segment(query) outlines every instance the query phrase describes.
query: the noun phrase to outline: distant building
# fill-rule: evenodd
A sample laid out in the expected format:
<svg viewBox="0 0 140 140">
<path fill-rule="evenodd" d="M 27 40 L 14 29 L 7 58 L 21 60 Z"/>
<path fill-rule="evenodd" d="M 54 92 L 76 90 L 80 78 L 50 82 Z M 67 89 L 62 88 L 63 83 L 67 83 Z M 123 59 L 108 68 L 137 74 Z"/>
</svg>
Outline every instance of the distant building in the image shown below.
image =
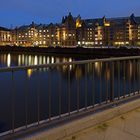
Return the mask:
<svg viewBox="0 0 140 140">
<path fill-rule="evenodd" d="M 3 27 L 0 27 L 0 45 L 11 45 L 13 43 L 12 40 L 13 36 L 12 38 L 12 34 L 11 30 L 8 29 Z"/>
<path fill-rule="evenodd" d="M 65 17 L 62 18 L 62 22 L 61 27 L 60 25 L 57 32 L 58 36 L 56 37 L 59 37 L 61 47 L 62 46 L 68 47 L 71 46 L 75 46 L 77 45 L 76 32 L 76 21 L 75 19 L 71 14 L 70 12 L 69 15 Z M 60 38 L 59 36 L 60 33 Z"/>
<path fill-rule="evenodd" d="M 135 45 L 136 46 L 140 46 L 140 17 L 135 17 L 133 13 L 130 17 L 116 18 L 108 18 L 104 17 L 100 19 L 89 19 L 81 20 L 81 25 L 78 29 L 77 27 L 77 40 L 79 45 L 86 46 L 127 46 L 131 46 Z"/>
<path fill-rule="evenodd" d="M 0 44 L 3 45 L 13 45 L 24 46 L 28 47 L 31 46 L 50 47 L 54 47 L 58 46 L 65 47 L 73 47 L 77 46 L 92 47 L 113 46 L 140 46 L 140 17 L 135 17 L 134 13 L 130 17 L 114 18 L 107 18 L 104 16 L 103 18 L 91 19 L 82 19 L 79 14 L 79 16 L 74 18 L 70 12 L 68 15 L 62 18 L 62 22 L 61 23 L 53 24 L 54 23 L 46 24 L 35 24 L 33 21 L 32 24 L 19 27 L 17 27 L 13 30 L 9 30 L 5 28 L 0 27 Z"/>
</svg>

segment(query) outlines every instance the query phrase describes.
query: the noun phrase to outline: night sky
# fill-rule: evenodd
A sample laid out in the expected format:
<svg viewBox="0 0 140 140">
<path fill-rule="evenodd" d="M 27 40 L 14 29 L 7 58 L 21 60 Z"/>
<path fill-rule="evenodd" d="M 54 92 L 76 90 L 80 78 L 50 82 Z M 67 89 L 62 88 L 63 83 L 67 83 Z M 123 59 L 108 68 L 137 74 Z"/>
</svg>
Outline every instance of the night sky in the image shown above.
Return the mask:
<svg viewBox="0 0 140 140">
<path fill-rule="evenodd" d="M 82 18 L 90 18 L 103 17 L 104 15 L 107 17 L 119 17 L 132 15 L 130 14 L 133 13 L 137 16 L 140 16 L 140 0 L 0 0 L 0 26 L 13 27 L 25 24 L 30 24 L 33 20 L 37 23 L 42 23 L 59 22 L 61 21 L 61 17 L 69 13 L 70 12 L 75 16 L 79 15 L 80 14 Z"/>
</svg>

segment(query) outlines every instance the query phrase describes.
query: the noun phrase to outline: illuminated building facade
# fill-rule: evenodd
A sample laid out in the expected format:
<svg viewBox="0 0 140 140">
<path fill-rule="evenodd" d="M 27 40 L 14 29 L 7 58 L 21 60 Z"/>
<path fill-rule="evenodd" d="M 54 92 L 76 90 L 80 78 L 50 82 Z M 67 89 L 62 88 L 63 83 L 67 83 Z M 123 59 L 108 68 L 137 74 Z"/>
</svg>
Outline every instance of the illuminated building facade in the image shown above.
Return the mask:
<svg viewBox="0 0 140 140">
<path fill-rule="evenodd" d="M 11 30 L 8 29 L 3 27 L 0 27 L 0 45 L 6 45 L 4 44 L 9 45 L 13 44 L 12 43 L 12 37 L 13 39 L 12 34 Z"/>
<path fill-rule="evenodd" d="M 92 47 L 113 46 L 140 46 L 140 17 L 135 17 L 133 13 L 130 17 L 114 18 L 107 18 L 104 16 L 103 18 L 91 19 L 82 19 L 79 14 L 79 16 L 74 18 L 70 12 L 68 15 L 62 18 L 62 22 L 61 23 L 53 24 L 54 23 L 46 24 L 35 24 L 33 21 L 32 24 L 19 27 L 16 28 L 12 30 L 9 30 L 4 28 L 0 28 L 0 41 L 1 45 L 11 45 L 26 46 L 26 47 L 30 46 L 51 47 L 49 46 L 58 47 L 58 46 L 65 47 L 73 47 L 77 46 Z"/>
<path fill-rule="evenodd" d="M 71 46 L 75 46 L 77 45 L 76 34 L 76 21 L 75 19 L 71 14 L 70 12 L 69 15 L 65 17 L 62 18 L 62 23 L 60 27 L 59 26 L 60 36 L 60 45 L 63 46 L 67 47 Z"/>
<path fill-rule="evenodd" d="M 54 46 L 52 47 L 60 46 L 64 47 L 63 46 L 67 47 L 71 46 L 75 46 L 77 45 L 76 38 L 76 22 L 70 12 L 69 15 L 65 17 L 63 17 L 62 22 L 61 24 L 55 24 L 51 23 L 47 25 L 45 24 L 35 24 L 33 21 L 31 25 L 23 26 L 20 27 L 13 30 L 14 35 L 15 35 L 14 39 L 14 43 L 17 45 L 22 46 L 38 46 L 45 47 Z"/>
<path fill-rule="evenodd" d="M 95 19 L 91 19 L 81 20 L 81 26 L 77 28 L 77 36 L 78 45 L 87 46 L 93 46 L 97 47 L 106 46 L 140 46 L 140 17 L 135 17 L 133 13 L 130 17 L 116 18 L 106 18 L 106 17 Z"/>
</svg>

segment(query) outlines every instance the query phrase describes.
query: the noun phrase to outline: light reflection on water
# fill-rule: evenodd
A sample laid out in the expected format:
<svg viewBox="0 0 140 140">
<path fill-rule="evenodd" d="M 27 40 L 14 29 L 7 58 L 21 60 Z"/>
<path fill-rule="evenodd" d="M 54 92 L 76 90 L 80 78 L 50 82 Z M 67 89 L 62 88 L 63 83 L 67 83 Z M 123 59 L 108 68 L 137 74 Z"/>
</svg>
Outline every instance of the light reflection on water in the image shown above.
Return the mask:
<svg viewBox="0 0 140 140">
<path fill-rule="evenodd" d="M 71 62 L 75 59 L 71 57 L 60 57 L 54 56 L 38 55 L 20 54 L 13 54 L 7 53 L 9 54 L 0 54 L 0 67 L 4 67 L 19 66 L 27 66 L 34 65 L 49 64 L 65 62 Z M 65 72 L 68 70 L 72 72 L 72 71 L 76 71 L 75 72 L 76 77 L 82 76 L 82 69 L 79 67 L 75 67 L 75 65 L 71 65 L 67 66 L 64 65 L 62 68 L 62 71 Z M 103 68 L 103 63 L 101 62 L 95 62 L 94 66 L 96 74 L 99 76 Z M 133 75 L 133 65 L 132 61 L 129 61 L 126 66 L 127 66 L 127 75 L 129 75 L 130 79 Z M 109 65 L 106 69 L 107 79 L 110 79 L 110 70 Z M 29 69 L 28 68 L 27 73 L 29 78 L 31 77 L 34 71 L 35 70 Z M 88 74 L 91 70 L 92 72 L 92 65 L 90 64 L 88 64 Z M 45 68 L 44 70 L 46 70 Z"/>
<path fill-rule="evenodd" d="M 11 55 L 9 53 L 7 56 L 7 67 L 10 67 L 11 65 Z"/>
<path fill-rule="evenodd" d="M 58 57 L 52 56 L 36 55 L 21 54 L 17 55 L 19 54 L 13 54 L 7 53 L 9 54 L 0 54 L 1 67 L 19 66 L 23 66 L 34 65 L 49 64 L 64 62 L 72 62 L 72 58 L 70 57 Z"/>
<path fill-rule="evenodd" d="M 5 67 L 18 66 L 26 66 L 35 65 L 50 64 L 64 62 L 72 62 L 72 58 L 70 57 L 67 58 L 63 57 L 46 56 L 42 55 L 36 55 L 20 54 L 13 54 L 7 53 L 9 54 L 0 54 L 0 63 L 1 67 Z M 30 69 L 28 69 L 27 72 L 29 78 L 30 78 L 34 70 Z M 70 65 L 70 70 L 72 70 L 72 65 Z M 65 65 L 63 68 L 65 72 Z"/>
</svg>

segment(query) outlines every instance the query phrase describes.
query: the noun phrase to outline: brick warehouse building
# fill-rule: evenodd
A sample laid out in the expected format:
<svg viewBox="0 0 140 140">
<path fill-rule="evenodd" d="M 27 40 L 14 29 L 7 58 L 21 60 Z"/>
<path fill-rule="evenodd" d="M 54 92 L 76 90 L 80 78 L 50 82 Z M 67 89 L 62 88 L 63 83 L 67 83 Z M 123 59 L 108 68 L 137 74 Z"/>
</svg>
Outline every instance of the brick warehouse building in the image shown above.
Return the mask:
<svg viewBox="0 0 140 140">
<path fill-rule="evenodd" d="M 31 46 L 50 47 L 50 46 L 57 47 L 55 46 L 68 47 L 83 46 L 88 47 L 92 47 L 113 46 L 140 46 L 140 17 L 135 17 L 134 13 L 130 17 L 112 18 L 107 18 L 104 16 L 103 18 L 91 19 L 82 19 L 79 14 L 79 16 L 74 18 L 70 12 L 69 15 L 62 18 L 62 22 L 61 23 L 53 24 L 54 23 L 46 24 L 35 24 L 33 21 L 32 24 L 28 25 L 21 26 L 11 30 L 4 28 L 0 27 L 0 45 L 10 45 L 27 46 L 25 47 Z"/>
</svg>

